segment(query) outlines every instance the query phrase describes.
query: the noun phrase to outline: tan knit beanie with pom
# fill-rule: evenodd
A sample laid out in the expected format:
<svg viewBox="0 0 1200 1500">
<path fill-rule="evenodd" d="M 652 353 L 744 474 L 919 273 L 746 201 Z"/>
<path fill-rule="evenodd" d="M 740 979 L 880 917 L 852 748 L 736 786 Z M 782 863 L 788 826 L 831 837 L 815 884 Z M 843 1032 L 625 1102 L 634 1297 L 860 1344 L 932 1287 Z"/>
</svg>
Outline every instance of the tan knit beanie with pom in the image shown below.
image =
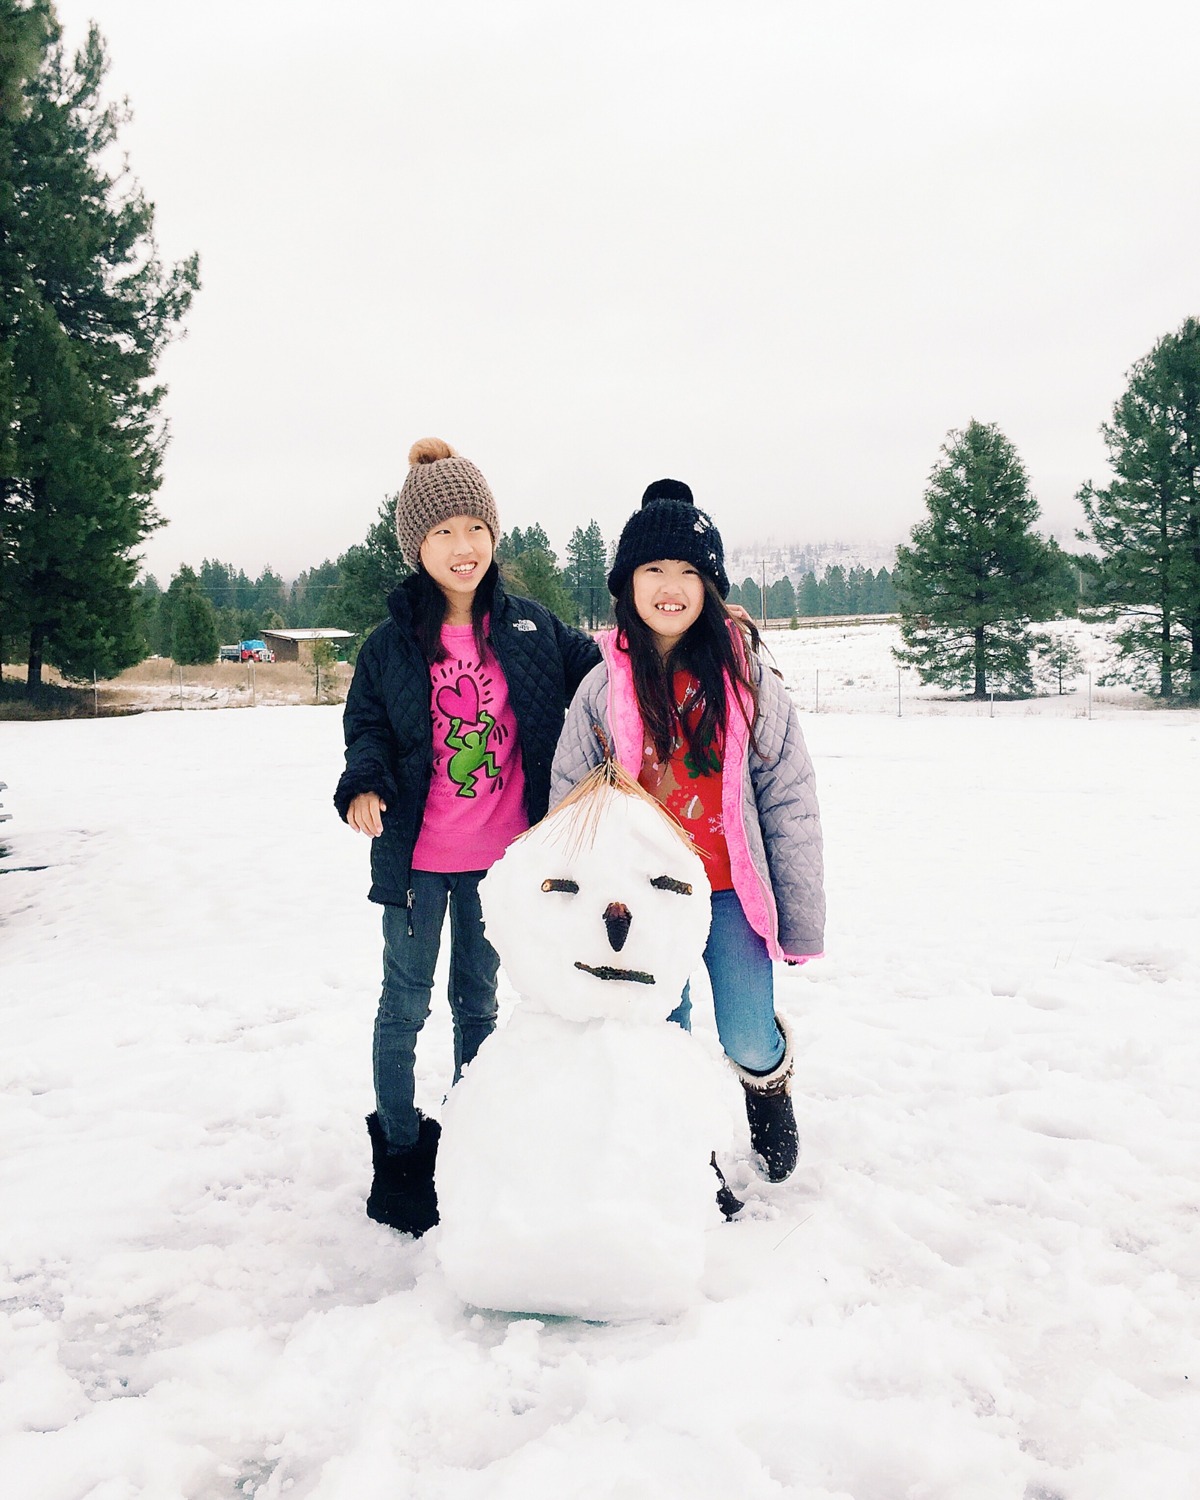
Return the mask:
<svg viewBox="0 0 1200 1500">
<path fill-rule="evenodd" d="M 395 525 L 405 562 L 416 569 L 423 540 L 431 529 L 456 516 L 474 516 L 487 523 L 495 545 L 499 539 L 500 529 L 495 502 L 487 482 L 477 467 L 441 439 L 427 438 L 415 442 L 408 455 L 410 466 L 396 503 Z"/>
</svg>

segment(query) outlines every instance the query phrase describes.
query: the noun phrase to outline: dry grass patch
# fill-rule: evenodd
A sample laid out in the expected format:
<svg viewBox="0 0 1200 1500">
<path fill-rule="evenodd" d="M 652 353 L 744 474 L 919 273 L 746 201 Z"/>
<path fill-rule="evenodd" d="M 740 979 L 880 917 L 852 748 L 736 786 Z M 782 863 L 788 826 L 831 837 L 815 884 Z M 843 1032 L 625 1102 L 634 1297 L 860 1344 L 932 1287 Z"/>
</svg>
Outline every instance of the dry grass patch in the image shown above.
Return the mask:
<svg viewBox="0 0 1200 1500">
<path fill-rule="evenodd" d="M 26 720 L 114 715 L 145 711 L 267 705 L 274 706 L 316 703 L 316 688 L 312 670 L 298 663 L 219 663 L 180 667 L 170 658 L 152 657 L 94 686 L 67 684 L 53 668 L 44 668 L 42 689 L 33 701 L 25 697 L 25 666 L 6 665 L 0 687 L 0 720 Z M 322 672 L 321 703 L 342 703 L 353 671 L 348 664 L 338 663 L 330 673 Z"/>
</svg>

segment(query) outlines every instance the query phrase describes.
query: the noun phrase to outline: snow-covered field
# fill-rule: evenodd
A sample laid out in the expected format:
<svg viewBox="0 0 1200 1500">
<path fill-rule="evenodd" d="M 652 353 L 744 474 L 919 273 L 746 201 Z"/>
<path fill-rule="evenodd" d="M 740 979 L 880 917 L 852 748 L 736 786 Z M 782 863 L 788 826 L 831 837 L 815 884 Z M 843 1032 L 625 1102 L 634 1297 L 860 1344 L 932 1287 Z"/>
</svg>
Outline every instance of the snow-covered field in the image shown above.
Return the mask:
<svg viewBox="0 0 1200 1500">
<path fill-rule="evenodd" d="M 1064 619 L 1036 626 L 1039 633 L 1074 644 L 1081 664 L 1079 671 L 1064 675 L 1061 694 L 1057 682 L 1039 681 L 1036 696 L 1019 701 L 973 702 L 934 686 L 922 686 L 915 670 L 899 668 L 891 650 L 901 642 L 898 624 L 885 620 L 848 624 L 837 623 L 807 624 L 795 630 L 771 628 L 765 635 L 766 646 L 783 672 L 801 711 L 1023 717 L 1103 717 L 1135 707 L 1152 708 L 1155 701 L 1125 686 L 1100 686 L 1115 663 L 1111 637 L 1117 627 L 1099 622 Z"/>
<path fill-rule="evenodd" d="M 1193 1500 L 1200 1491 L 1200 955 L 1198 805 L 1200 715 L 1114 711 L 1086 720 L 1077 694 L 1064 717 L 1029 716 L 1016 704 L 935 714 L 805 712 L 826 817 L 830 904 L 827 959 L 779 974 L 779 996 L 801 1040 L 796 1096 L 805 1154 L 793 1180 L 771 1188 L 739 1162 L 734 1183 L 751 1197 L 744 1220 L 710 1232 L 703 1299 L 676 1321 L 615 1326 L 478 1313 L 457 1303 L 439 1272 L 435 1233 L 415 1244 L 365 1219 L 370 1032 L 378 984 L 378 913 L 365 902 L 366 846 L 338 823 L 328 800 L 341 755 L 338 709 L 222 711 L 0 726 L 0 773 L 13 823 L 0 825 L 2 1227 L 0 1239 L 0 1489 L 19 1500 L 215 1500 L 219 1497 L 667 1500 Z M 420 1103 L 437 1112 L 448 1081 L 450 1042 L 443 1002 L 422 1039 Z M 795 656 L 800 632 L 776 650 L 806 711 L 811 655 Z"/>
</svg>

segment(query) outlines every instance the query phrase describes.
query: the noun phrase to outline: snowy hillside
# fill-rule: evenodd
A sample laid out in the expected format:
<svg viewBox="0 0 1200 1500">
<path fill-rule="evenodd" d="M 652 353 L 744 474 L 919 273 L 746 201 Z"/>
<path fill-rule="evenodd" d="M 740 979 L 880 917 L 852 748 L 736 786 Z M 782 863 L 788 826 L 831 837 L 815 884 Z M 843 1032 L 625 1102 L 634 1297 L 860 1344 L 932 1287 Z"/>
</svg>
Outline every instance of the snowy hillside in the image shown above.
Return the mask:
<svg viewBox="0 0 1200 1500">
<path fill-rule="evenodd" d="M 366 903 L 366 846 L 337 822 L 329 798 L 341 757 L 337 709 L 221 710 L 0 727 L 0 778 L 8 783 L 0 881 L 3 990 L 0 1464 L 5 1494 L 25 1500 L 576 1500 L 1131 1500 L 1191 1500 L 1197 1494 L 1200 1235 L 1200 929 L 1194 793 L 1200 771 L 1200 715 L 1127 712 L 1038 718 L 1013 705 L 918 714 L 808 712 L 808 670 L 871 678 L 832 629 L 771 637 L 803 709 L 826 818 L 830 922 L 825 960 L 779 973 L 779 1002 L 798 1032 L 797 1108 L 804 1154 L 794 1179 L 772 1188 L 742 1159 L 733 1170 L 747 1213 L 710 1233 L 702 1297 L 678 1320 L 613 1326 L 477 1313 L 452 1296 L 437 1265 L 436 1233 L 415 1244 L 365 1219 L 371 1028 L 378 985 L 378 913 Z M 437 1113 L 449 1078 L 449 1022 L 441 999 L 421 1043 L 418 1102 Z M 895 687 L 883 639 L 868 696 Z M 701 1039 L 716 1048 L 696 982 Z"/>
</svg>

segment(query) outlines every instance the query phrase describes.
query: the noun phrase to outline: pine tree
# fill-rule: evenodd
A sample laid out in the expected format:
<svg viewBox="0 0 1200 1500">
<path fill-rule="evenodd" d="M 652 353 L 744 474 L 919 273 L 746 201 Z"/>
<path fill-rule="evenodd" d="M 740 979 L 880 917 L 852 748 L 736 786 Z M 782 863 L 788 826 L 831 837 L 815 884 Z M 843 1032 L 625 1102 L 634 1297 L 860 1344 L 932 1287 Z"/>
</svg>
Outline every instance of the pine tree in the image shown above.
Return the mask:
<svg viewBox="0 0 1200 1500">
<path fill-rule="evenodd" d="M 523 532 L 520 527 L 515 527 L 510 531 L 502 534 L 497 544 L 495 554 L 497 562 L 501 564 L 515 562 L 528 552 L 541 550 L 554 557 L 547 534 L 541 524 L 533 524 Z"/>
<path fill-rule="evenodd" d="M 254 606 L 261 616 L 275 615 L 283 620 L 287 606 L 287 591 L 282 577 L 267 565 L 254 584 Z"/>
<path fill-rule="evenodd" d="M 516 562 L 508 565 L 504 569 L 507 585 L 513 593 L 536 600 L 543 604 L 566 623 L 576 624 L 578 616 L 571 594 L 565 584 L 553 553 L 540 546 L 526 549 Z"/>
<path fill-rule="evenodd" d="M 874 603 L 873 612 L 883 614 L 895 613 L 899 607 L 893 577 L 886 567 L 881 567 L 876 575 L 873 595 Z"/>
<path fill-rule="evenodd" d="M 1114 639 L 1136 681 L 1148 666 L 1163 697 L 1170 700 L 1181 677 L 1186 677 L 1188 698 L 1200 701 L 1200 321 L 1190 317 L 1175 334 L 1165 335 L 1131 370 L 1126 391 L 1101 429 L 1115 477 L 1106 488 L 1085 484 L 1079 494 L 1091 530 L 1079 538 L 1094 541 L 1102 556 L 1097 570 L 1101 598 L 1113 617 L 1127 616 L 1127 623 Z"/>
<path fill-rule="evenodd" d="M 820 586 L 814 573 L 810 570 L 804 574 L 799 592 L 797 604 L 800 616 L 809 618 L 818 616 L 823 612 Z"/>
<path fill-rule="evenodd" d="M 928 518 L 913 528 L 910 545 L 897 550 L 896 578 L 904 646 L 895 650 L 897 661 L 917 669 L 922 681 L 950 688 L 971 688 L 974 698 L 986 698 L 990 683 L 1013 692 L 1031 691 L 1030 652 L 1035 643 L 1029 622 L 1047 618 L 1053 609 L 1055 563 L 1047 544 L 1030 529 L 1040 513 L 1016 450 L 995 425 L 971 421 L 966 430 L 950 432 L 925 493 Z"/>
<path fill-rule="evenodd" d="M 314 701 L 319 704 L 334 701 L 338 685 L 337 678 L 337 651 L 333 642 L 324 637 L 312 641 L 307 668 L 314 684 Z"/>
<path fill-rule="evenodd" d="M 1057 687 L 1059 697 L 1065 693 L 1064 681 L 1078 675 L 1084 668 L 1084 659 L 1077 645 L 1068 637 L 1061 635 L 1052 637 L 1047 635 L 1040 638 L 1036 646 L 1040 669 L 1039 676 Z"/>
<path fill-rule="evenodd" d="M 839 565 L 827 566 L 821 584 L 824 608 L 823 613 L 829 616 L 839 616 L 848 613 L 847 582 L 845 570 Z"/>
<path fill-rule="evenodd" d="M 16 420 L 17 377 L 13 357 L 17 286 L 13 276 L 17 266 L 10 255 L 7 240 L 16 211 L 15 175 L 9 167 L 14 157 L 15 131 L 27 109 L 25 93 L 30 78 L 37 73 L 49 38 L 50 12 L 48 0 L 37 0 L 29 6 L 0 0 L 0 676 L 4 662 L 21 658 L 20 642 L 28 639 L 29 621 L 25 610 L 11 516 L 15 484 L 22 467 Z"/>
<path fill-rule="evenodd" d="M 744 608 L 756 619 L 760 619 L 763 613 L 764 602 L 760 585 L 753 577 L 745 576 L 740 587 L 741 601 Z"/>
<path fill-rule="evenodd" d="M 786 575 L 769 586 L 768 593 L 768 613 L 771 618 L 789 619 L 796 613 L 796 599 L 795 590 L 790 578 Z"/>
<path fill-rule="evenodd" d="M 576 527 L 567 543 L 565 577 L 578 611 L 578 616 L 588 629 L 593 629 L 606 618 L 609 612 L 609 596 L 606 583 L 607 550 L 598 524 L 593 518 L 585 528 Z"/>
<path fill-rule="evenodd" d="M 496 546 L 495 553 L 496 561 L 501 564 L 511 562 L 519 558 L 525 549 L 524 537 L 523 533 L 519 527 L 515 527 L 510 531 L 502 534 Z"/>
<path fill-rule="evenodd" d="M 82 50 L 69 62 L 61 43 L 61 30 L 47 5 L 0 0 L 0 422 L 0 616 L 20 622 L 27 633 L 28 692 L 38 691 L 44 661 L 72 676 L 107 675 L 136 659 L 142 645 L 134 594 L 136 548 L 160 522 L 150 500 L 159 484 L 166 429 L 158 413 L 165 390 L 152 382 L 157 362 L 199 283 L 196 258 L 164 269 L 153 245 L 153 210 L 124 170 L 113 176 L 108 166 L 126 112 L 99 99 L 107 61 L 95 26 Z"/>
<path fill-rule="evenodd" d="M 847 574 L 846 598 L 847 612 L 853 614 L 867 613 L 873 576 L 870 571 L 859 565 L 854 565 Z"/>
<path fill-rule="evenodd" d="M 496 550 L 496 557 L 509 592 L 541 602 L 566 623 L 575 624 L 578 617 L 572 594 L 566 583 L 544 529 L 538 523 L 529 527 L 523 534 L 519 527 L 502 535 Z"/>
<path fill-rule="evenodd" d="M 215 613 L 211 603 L 201 589 L 195 573 L 185 566 L 172 580 L 164 600 L 170 600 L 171 644 L 170 655 L 178 665 L 210 664 L 218 656 L 218 642 Z"/>
<path fill-rule="evenodd" d="M 217 611 L 231 606 L 235 592 L 232 567 L 219 561 L 206 558 L 202 562 L 198 577 L 199 585 Z"/>
<path fill-rule="evenodd" d="M 287 615 L 295 627 L 307 628 L 314 625 L 328 592 L 337 586 L 339 575 L 338 565 L 327 558 L 317 567 L 304 571 L 293 581 L 289 594 Z"/>
<path fill-rule="evenodd" d="M 156 650 L 158 612 L 162 591 L 154 575 L 148 574 L 138 580 L 134 587 L 137 627 L 142 641 L 141 658 Z"/>
<path fill-rule="evenodd" d="M 336 586 L 326 591 L 325 598 L 318 611 L 317 625 L 349 629 L 362 636 L 388 617 L 388 595 L 411 571 L 404 560 L 396 533 L 394 517 L 397 495 L 385 496 L 363 543 L 351 547 L 337 559 L 338 579 Z"/>
</svg>

